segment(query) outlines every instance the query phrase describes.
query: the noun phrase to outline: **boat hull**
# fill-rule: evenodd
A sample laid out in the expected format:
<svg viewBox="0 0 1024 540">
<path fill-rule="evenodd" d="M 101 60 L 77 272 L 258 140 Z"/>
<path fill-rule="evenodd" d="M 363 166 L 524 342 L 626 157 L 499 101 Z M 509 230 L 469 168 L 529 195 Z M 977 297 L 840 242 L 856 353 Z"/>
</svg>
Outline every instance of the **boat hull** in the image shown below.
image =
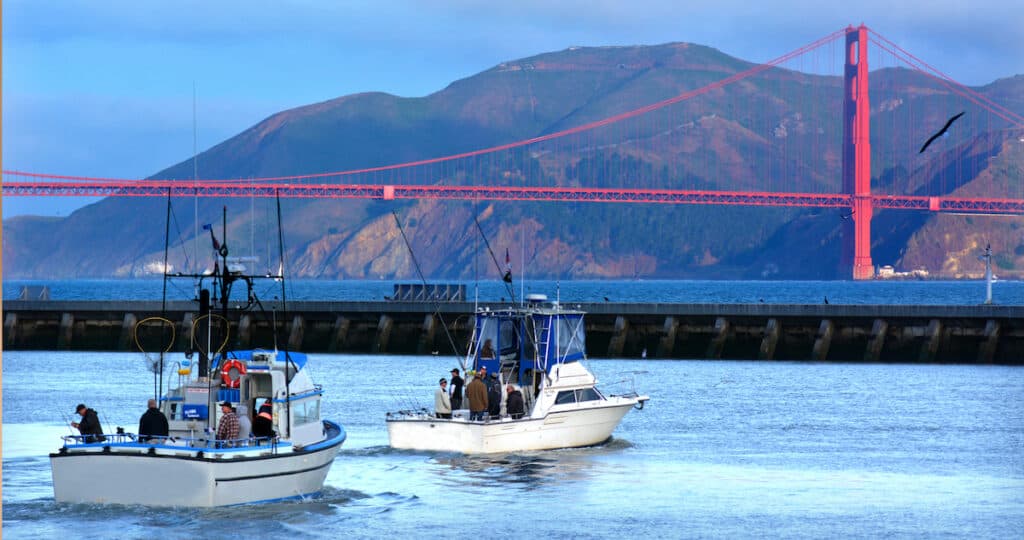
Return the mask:
<svg viewBox="0 0 1024 540">
<path fill-rule="evenodd" d="M 456 452 L 468 454 L 481 454 L 504 453 L 590 446 L 606 441 L 623 418 L 635 404 L 637 400 L 622 400 L 622 403 L 579 409 L 552 411 L 542 418 L 513 420 L 507 418 L 495 421 L 481 422 L 471 422 L 464 419 L 400 418 L 388 419 L 387 424 L 390 446 L 397 449 Z"/>
<path fill-rule="evenodd" d="M 252 452 L 212 450 L 199 454 L 191 450 L 160 446 L 149 452 L 150 445 L 106 445 L 83 445 L 50 455 L 55 499 L 63 503 L 90 503 L 163 506 L 208 507 L 265 502 L 314 496 L 322 490 L 324 481 L 345 437 L 344 430 L 336 424 L 325 422 L 328 436 L 324 441 L 300 450 L 291 450 L 252 456 Z"/>
</svg>

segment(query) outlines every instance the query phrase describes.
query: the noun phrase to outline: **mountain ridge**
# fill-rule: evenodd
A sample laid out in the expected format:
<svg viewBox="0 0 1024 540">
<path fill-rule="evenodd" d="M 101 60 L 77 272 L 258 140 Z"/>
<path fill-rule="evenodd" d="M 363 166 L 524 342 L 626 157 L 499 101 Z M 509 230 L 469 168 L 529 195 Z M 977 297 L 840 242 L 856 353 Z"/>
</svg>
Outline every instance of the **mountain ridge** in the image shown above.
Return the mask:
<svg viewBox="0 0 1024 540">
<path fill-rule="evenodd" d="M 283 200 L 288 257 L 297 276 L 341 279 L 414 277 L 407 250 L 395 235 L 393 209 L 410 221 L 415 250 L 428 249 L 424 270 L 431 278 L 467 278 L 480 263 L 473 215 L 487 215 L 485 230 L 492 244 L 533 253 L 531 276 L 554 277 L 847 278 L 838 271 L 840 220 L 826 211 L 779 208 L 608 205 L 480 202 Z M 256 178 L 342 171 L 439 157 L 542 136 L 681 94 L 755 66 L 710 47 L 679 42 L 653 46 L 577 47 L 504 62 L 422 97 L 399 97 L 377 91 L 352 94 L 276 113 L 196 156 L 204 178 Z M 556 147 L 541 155 L 516 153 L 504 170 L 489 171 L 517 181 L 563 185 L 628 185 L 720 189 L 725 175 L 730 189 L 761 189 L 758 164 L 801 173 L 792 188 L 822 191 L 841 165 L 841 155 L 828 149 L 791 156 L 786 149 L 813 144 L 818 133 L 840 133 L 841 123 L 820 111 L 841 108 L 841 79 L 769 67 L 762 76 L 704 94 L 699 103 L 682 103 L 671 114 L 672 126 L 635 124 L 635 141 L 658 141 L 655 152 L 595 130 L 577 155 Z M 106 199 L 57 221 L 5 220 L 4 251 L 9 278 L 148 276 L 147 264 L 162 257 L 165 200 Z M 946 191 L 978 194 L 1008 184 L 1024 159 L 1014 150 L 1014 133 L 997 126 L 989 133 L 957 139 L 930 161 L 901 163 L 930 124 L 942 121 L 930 108 L 909 133 L 892 132 L 912 105 L 950 96 L 937 82 L 910 71 L 892 69 L 872 73 L 872 114 L 880 120 L 877 136 L 893 141 L 887 152 L 876 152 L 872 173 L 878 186 L 918 192 L 951 176 L 959 180 Z M 876 214 L 873 243 L 881 249 L 875 264 L 923 265 L 946 277 L 964 277 L 978 271 L 965 254 L 951 267 L 948 254 L 972 249 L 979 231 L 1006 243 L 1002 252 L 1016 253 L 1012 234 L 1022 223 L 1020 216 L 988 227 L 967 223 L 964 243 L 942 243 L 949 252 L 941 256 L 918 247 L 929 242 L 914 235 L 947 234 L 936 216 L 906 215 L 891 211 Z M 219 217 L 219 206 L 230 207 L 229 237 L 256 237 L 255 227 L 234 216 L 256 213 L 250 201 L 200 199 L 200 215 Z M 1005 96 L 1004 106 L 1024 113 L 1024 77 L 1018 74 L 974 90 Z M 187 232 L 193 202 L 171 204 L 179 246 L 195 244 Z M 191 156 L 158 172 L 151 179 L 192 178 Z M 1022 275 L 1023 253 L 1003 260 L 1003 275 Z M 188 265 L 190 256 L 182 252 L 171 256 L 176 268 Z M 816 90 L 825 103 L 816 109 L 805 104 Z M 764 109 L 735 107 L 735 103 L 757 99 Z M 960 161 L 957 172 L 928 165 Z M 993 158 L 1003 169 L 984 174 Z M 264 218 L 272 213 L 261 203 Z"/>
</svg>

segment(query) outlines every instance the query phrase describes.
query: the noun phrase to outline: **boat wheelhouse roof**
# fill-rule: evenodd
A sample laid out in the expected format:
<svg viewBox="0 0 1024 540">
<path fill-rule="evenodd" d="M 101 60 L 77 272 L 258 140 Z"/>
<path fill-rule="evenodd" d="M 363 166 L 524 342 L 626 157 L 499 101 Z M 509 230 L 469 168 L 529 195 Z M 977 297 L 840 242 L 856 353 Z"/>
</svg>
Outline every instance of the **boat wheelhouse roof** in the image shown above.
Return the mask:
<svg viewBox="0 0 1024 540">
<path fill-rule="evenodd" d="M 233 350 L 216 356 L 214 362 L 214 366 L 219 366 L 222 358 L 237 359 L 248 363 L 253 361 L 254 353 L 275 354 L 275 351 L 269 350 L 256 349 L 252 350 Z M 307 354 L 299 352 L 277 350 L 275 357 L 275 362 L 283 364 L 290 360 L 300 370 L 305 366 L 307 359 Z"/>
</svg>

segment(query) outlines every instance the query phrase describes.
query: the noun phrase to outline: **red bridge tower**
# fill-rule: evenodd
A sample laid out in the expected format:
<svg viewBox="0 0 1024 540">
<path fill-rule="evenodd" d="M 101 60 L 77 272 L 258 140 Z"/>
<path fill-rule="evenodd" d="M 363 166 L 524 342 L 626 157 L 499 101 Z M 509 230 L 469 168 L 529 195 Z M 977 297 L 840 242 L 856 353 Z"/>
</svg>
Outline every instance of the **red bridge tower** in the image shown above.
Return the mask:
<svg viewBox="0 0 1024 540">
<path fill-rule="evenodd" d="M 857 27 L 848 27 L 846 34 L 844 85 L 843 148 L 842 175 L 844 193 L 852 196 L 852 212 L 844 223 L 842 232 L 843 246 L 841 258 L 842 272 L 851 272 L 854 280 L 869 279 L 875 274 L 870 252 L 870 223 L 873 211 L 870 184 L 871 172 L 870 149 L 870 111 L 868 93 L 867 28 L 863 25 Z"/>
</svg>

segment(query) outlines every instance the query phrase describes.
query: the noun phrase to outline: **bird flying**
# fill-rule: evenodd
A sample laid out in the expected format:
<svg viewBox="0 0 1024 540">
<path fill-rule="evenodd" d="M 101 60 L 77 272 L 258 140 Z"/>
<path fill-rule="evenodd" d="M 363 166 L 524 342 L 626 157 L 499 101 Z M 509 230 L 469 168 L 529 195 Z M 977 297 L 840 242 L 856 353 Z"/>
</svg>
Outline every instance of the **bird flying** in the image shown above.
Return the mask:
<svg viewBox="0 0 1024 540">
<path fill-rule="evenodd" d="M 923 153 L 932 142 L 937 138 L 945 134 L 951 125 L 959 118 L 965 113 L 962 111 L 949 119 L 941 129 L 930 137 L 924 144 L 920 149 L 919 153 Z"/>
</svg>

